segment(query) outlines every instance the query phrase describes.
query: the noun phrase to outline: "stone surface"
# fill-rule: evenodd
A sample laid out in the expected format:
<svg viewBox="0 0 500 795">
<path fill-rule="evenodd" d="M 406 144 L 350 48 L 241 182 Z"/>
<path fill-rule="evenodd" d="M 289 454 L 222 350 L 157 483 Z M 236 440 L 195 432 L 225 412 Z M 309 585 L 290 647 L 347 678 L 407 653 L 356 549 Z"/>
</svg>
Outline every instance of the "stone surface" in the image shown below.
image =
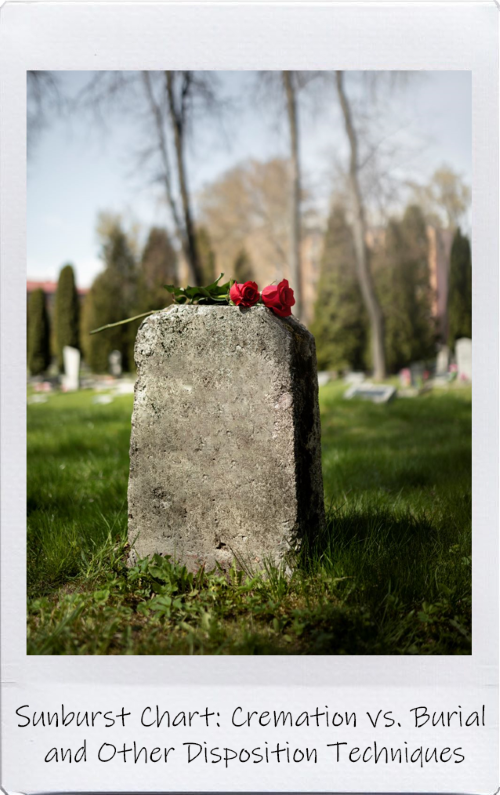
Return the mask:
<svg viewBox="0 0 500 795">
<path fill-rule="evenodd" d="M 63 358 L 65 374 L 62 377 L 62 386 L 65 391 L 74 391 L 79 389 L 79 379 L 80 361 L 81 355 L 78 349 L 68 346 L 63 346 Z"/>
<path fill-rule="evenodd" d="M 280 319 L 262 305 L 250 308 L 177 305 L 147 318 L 138 331 L 135 352 L 138 374 L 136 382 L 130 451 L 129 506 L 129 540 L 135 543 L 135 555 L 168 554 L 195 570 L 203 564 L 209 569 L 218 564 L 226 570 L 234 560 L 254 570 L 262 568 L 267 560 L 279 564 L 306 534 L 314 534 L 324 522 L 317 373 L 314 337 L 293 318 Z"/>
<path fill-rule="evenodd" d="M 455 341 L 455 353 L 458 370 L 458 378 L 465 379 L 471 381 L 472 379 L 472 340 L 468 338 L 462 338 Z"/>
</svg>

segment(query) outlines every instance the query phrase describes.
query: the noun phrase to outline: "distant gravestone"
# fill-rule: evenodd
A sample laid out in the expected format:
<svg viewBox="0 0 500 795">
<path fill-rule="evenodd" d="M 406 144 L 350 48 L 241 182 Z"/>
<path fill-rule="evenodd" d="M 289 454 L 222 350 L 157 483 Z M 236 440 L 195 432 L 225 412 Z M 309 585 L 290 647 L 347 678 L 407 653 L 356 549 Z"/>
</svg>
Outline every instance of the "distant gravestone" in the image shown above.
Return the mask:
<svg viewBox="0 0 500 795">
<path fill-rule="evenodd" d="M 445 345 L 440 348 L 437 356 L 436 365 L 436 376 L 441 376 L 447 374 L 450 362 L 450 352 L 448 347 Z"/>
<path fill-rule="evenodd" d="M 64 346 L 63 350 L 64 374 L 62 377 L 62 386 L 65 391 L 74 391 L 79 389 L 80 353 L 78 349 L 68 346 Z"/>
<path fill-rule="evenodd" d="M 461 338 L 456 341 L 455 346 L 455 354 L 458 372 L 458 377 L 470 381 L 472 380 L 472 340 L 468 338 Z"/>
<path fill-rule="evenodd" d="M 312 534 L 324 525 L 317 373 L 314 337 L 293 318 L 280 319 L 265 307 L 207 306 L 175 306 L 150 316 L 139 329 L 135 350 L 137 372 L 130 451 L 130 473 L 128 495 L 129 539 L 140 557 L 157 553 L 173 556 L 193 571 L 204 564 L 209 570 L 218 564 L 227 571 L 233 560 L 254 570 L 262 568 L 267 560 L 279 565 L 306 534 Z"/>
<path fill-rule="evenodd" d="M 420 387 L 423 385 L 425 368 L 424 364 L 421 362 L 415 362 L 410 364 L 411 385 L 415 387 Z"/>
<path fill-rule="evenodd" d="M 331 379 L 330 373 L 327 371 L 320 371 L 322 372 L 318 372 L 318 386 L 321 387 L 326 385 Z"/>
<path fill-rule="evenodd" d="M 375 403 L 387 403 L 396 395 L 396 389 L 394 386 L 378 384 L 364 383 L 359 385 L 353 384 L 344 395 L 345 399 L 360 398 L 371 401 Z"/>
<path fill-rule="evenodd" d="M 347 373 L 344 377 L 345 383 L 355 385 L 363 383 L 365 379 L 365 373 L 360 371 L 352 371 Z"/>
<path fill-rule="evenodd" d="M 109 363 L 110 374 L 116 377 L 120 377 L 122 373 L 122 353 L 118 350 L 113 350 L 109 355 L 108 359 Z"/>
</svg>

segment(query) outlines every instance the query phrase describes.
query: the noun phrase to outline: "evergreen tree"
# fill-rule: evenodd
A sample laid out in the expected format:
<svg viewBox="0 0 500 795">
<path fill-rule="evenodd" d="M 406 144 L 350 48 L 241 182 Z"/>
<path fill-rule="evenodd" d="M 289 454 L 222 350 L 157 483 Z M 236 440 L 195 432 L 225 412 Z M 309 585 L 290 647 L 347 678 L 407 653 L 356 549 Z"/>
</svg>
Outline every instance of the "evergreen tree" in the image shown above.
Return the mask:
<svg viewBox="0 0 500 795">
<path fill-rule="evenodd" d="M 318 285 L 318 295 L 315 307 L 315 315 L 311 330 L 316 339 L 318 365 L 320 369 L 364 369 L 366 365 L 365 356 L 368 334 L 368 322 L 355 270 L 355 254 L 352 233 L 346 220 L 344 208 L 338 203 L 333 207 L 329 220 L 325 240 Z"/>
<path fill-rule="evenodd" d="M 155 309 L 161 309 L 171 303 L 171 295 L 165 290 L 164 285 L 176 283 L 176 255 L 167 233 L 164 229 L 153 227 L 150 231 L 141 257 L 140 302 L 142 311 L 147 311 Z"/>
<path fill-rule="evenodd" d="M 454 347 L 455 341 L 462 337 L 472 338 L 472 274 L 471 251 L 469 240 L 457 229 L 453 241 L 451 252 L 448 299 L 448 343 L 450 347 Z"/>
<path fill-rule="evenodd" d="M 386 364 L 389 372 L 396 372 L 413 361 L 433 357 L 435 350 L 435 327 L 431 312 L 431 294 L 428 255 L 428 243 L 425 220 L 419 207 L 410 205 L 406 210 L 402 219 L 390 221 L 387 228 L 385 246 L 378 266 L 374 268 L 376 285 L 384 316 Z"/>
<path fill-rule="evenodd" d="M 138 289 L 139 275 L 134 256 L 120 223 L 117 221 L 106 234 L 102 249 L 102 256 L 106 269 L 96 277 L 86 299 L 84 316 L 86 333 L 101 326 L 119 321 L 140 313 Z M 85 349 L 87 362 L 94 372 L 107 372 L 109 365 L 109 354 L 114 350 L 119 350 L 122 355 L 122 365 L 124 370 L 134 369 L 133 350 L 135 339 L 140 320 L 92 335 L 86 339 Z"/>
<path fill-rule="evenodd" d="M 45 295 L 42 289 L 36 289 L 31 293 L 28 308 L 28 365 L 31 375 L 38 375 L 44 372 L 48 368 L 51 359 L 50 354 L 50 335 L 49 320 L 46 307 Z"/>
<path fill-rule="evenodd" d="M 63 371 L 64 364 L 63 357 L 63 347 L 68 346 L 79 348 L 79 319 L 80 309 L 73 268 L 69 263 L 61 269 L 58 283 L 55 302 L 54 316 L 57 359 L 59 370 Z"/>
<path fill-rule="evenodd" d="M 196 244 L 202 278 L 202 285 L 207 285 L 213 282 L 216 277 L 215 268 L 216 270 L 215 254 L 209 233 L 206 227 L 201 226 L 197 229 L 196 236 Z"/>
<path fill-rule="evenodd" d="M 235 259 L 233 269 L 233 278 L 239 283 L 244 283 L 247 281 L 254 281 L 255 279 L 254 270 L 249 256 L 244 246 L 238 253 Z"/>
</svg>

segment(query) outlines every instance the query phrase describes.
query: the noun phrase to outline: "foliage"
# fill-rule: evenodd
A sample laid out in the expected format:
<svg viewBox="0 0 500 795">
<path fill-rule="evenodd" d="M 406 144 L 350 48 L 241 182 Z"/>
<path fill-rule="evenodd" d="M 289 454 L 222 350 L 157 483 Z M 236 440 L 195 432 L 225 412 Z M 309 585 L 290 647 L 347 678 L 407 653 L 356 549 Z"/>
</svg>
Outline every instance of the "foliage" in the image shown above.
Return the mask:
<svg viewBox="0 0 500 795">
<path fill-rule="evenodd" d="M 432 358 L 435 352 L 435 329 L 431 311 L 431 293 L 428 257 L 428 242 L 425 220 L 419 207 L 410 205 L 406 210 L 401 220 L 392 219 L 388 225 L 385 244 L 374 267 L 376 284 L 384 317 L 387 370 L 395 372 L 413 361 Z"/>
<path fill-rule="evenodd" d="M 457 227 L 470 204 L 471 192 L 470 187 L 464 183 L 461 177 L 449 166 L 444 164 L 435 171 L 429 183 L 423 186 L 414 184 L 412 186 L 416 202 L 422 207 L 428 221 L 439 226 L 443 225 L 453 229 Z"/>
<path fill-rule="evenodd" d="M 172 285 L 165 285 L 165 288 L 174 296 L 174 300 L 179 304 L 190 303 L 210 304 L 219 303 L 227 304 L 229 300 L 229 290 L 234 280 L 230 280 L 223 284 L 219 283 L 224 274 L 222 272 L 217 279 L 206 287 L 194 287 L 188 286 L 185 288 L 179 288 Z"/>
<path fill-rule="evenodd" d="M 367 319 L 357 278 L 353 238 L 345 217 L 345 209 L 337 202 L 331 212 L 326 233 L 320 273 L 314 319 L 311 330 L 316 340 L 317 356 L 319 369 L 352 369 L 359 370 L 365 368 L 365 353 L 367 345 Z"/>
<path fill-rule="evenodd" d="M 450 347 L 454 347 L 455 341 L 462 337 L 472 338 L 472 269 L 470 244 L 468 238 L 461 233 L 460 229 L 457 229 L 453 241 L 451 252 L 448 300 L 448 343 Z"/>
<path fill-rule="evenodd" d="M 28 307 L 28 348 L 27 359 L 28 365 L 31 375 L 37 375 L 41 374 L 46 370 L 50 363 L 50 335 L 49 320 L 46 307 L 45 295 L 42 289 L 36 289 L 30 295 Z"/>
<path fill-rule="evenodd" d="M 215 253 L 212 247 L 211 239 L 208 231 L 206 227 L 202 226 L 197 229 L 196 236 L 196 244 L 198 255 L 201 274 L 202 284 L 209 283 L 213 281 L 215 277 L 216 261 Z"/>
<path fill-rule="evenodd" d="M 166 230 L 154 226 L 150 231 L 141 257 L 139 289 L 140 293 L 138 304 L 142 311 L 162 309 L 170 303 L 171 299 L 165 292 L 163 285 L 167 283 L 175 282 L 176 276 L 177 257 Z"/>
<path fill-rule="evenodd" d="M 251 253 L 256 274 L 260 280 L 272 280 L 286 272 L 289 258 L 290 233 L 289 220 L 289 197 L 287 189 L 289 182 L 289 168 L 287 159 L 276 158 L 266 161 L 251 160 L 232 168 L 208 186 L 200 195 L 200 217 L 210 231 L 212 245 L 216 255 L 218 268 L 228 273 L 232 272 L 234 263 L 243 246 Z"/>
<path fill-rule="evenodd" d="M 255 276 L 253 266 L 251 260 L 245 247 L 242 247 L 238 252 L 234 260 L 233 275 L 234 280 L 238 283 L 244 283 L 248 281 L 255 281 Z"/>
<path fill-rule="evenodd" d="M 99 338 L 87 336 L 90 331 L 98 326 L 118 323 L 123 317 L 138 313 L 138 287 L 139 275 L 135 258 L 126 235 L 118 221 L 104 234 L 102 254 L 106 269 L 96 277 L 87 296 L 84 315 L 86 338 L 85 351 L 87 362 L 94 372 L 107 372 L 109 354 L 114 350 L 119 350 L 122 355 L 122 365 L 124 370 L 129 370 L 134 368 L 133 351 L 139 320 L 124 326 L 118 325 L 106 334 Z"/>
<path fill-rule="evenodd" d="M 127 491 L 131 396 L 116 397 L 110 405 L 92 405 L 90 392 L 50 395 L 48 403 L 28 405 L 28 652 L 38 654 L 471 654 L 471 389 L 458 385 L 412 400 L 380 405 L 342 399 L 344 387 L 336 381 L 320 389 L 324 480 L 329 519 L 325 532 L 301 552 L 292 576 L 270 565 L 265 576 L 233 570 L 228 574 L 202 571 L 194 576 L 168 559 L 141 560 L 129 570 L 126 565 Z"/>
<path fill-rule="evenodd" d="M 67 346 L 79 348 L 79 322 L 80 308 L 78 294 L 76 289 L 74 271 L 71 264 L 67 264 L 61 270 L 58 283 L 55 302 L 55 327 L 57 358 L 59 370 L 63 371 L 64 366 L 63 355 L 63 348 Z"/>
</svg>

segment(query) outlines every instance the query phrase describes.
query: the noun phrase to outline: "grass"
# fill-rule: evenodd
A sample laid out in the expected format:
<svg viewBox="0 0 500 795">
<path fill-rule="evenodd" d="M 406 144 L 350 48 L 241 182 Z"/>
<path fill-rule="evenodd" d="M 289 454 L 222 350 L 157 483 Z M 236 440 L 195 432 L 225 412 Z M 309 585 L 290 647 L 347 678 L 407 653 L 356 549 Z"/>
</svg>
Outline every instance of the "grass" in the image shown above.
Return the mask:
<svg viewBox="0 0 500 795">
<path fill-rule="evenodd" d="M 324 480 L 328 522 L 324 534 L 300 551 L 291 577 L 274 568 L 265 575 L 246 576 L 235 568 L 226 576 L 217 571 L 192 574 L 166 559 L 142 560 L 130 570 L 126 565 L 128 451 L 132 396 L 123 396 L 106 405 L 92 404 L 92 392 L 50 395 L 47 403 L 28 405 L 28 653 L 37 654 L 471 654 L 471 389 L 456 387 L 382 405 L 343 400 L 344 385 L 333 382 L 320 390 Z"/>
</svg>

